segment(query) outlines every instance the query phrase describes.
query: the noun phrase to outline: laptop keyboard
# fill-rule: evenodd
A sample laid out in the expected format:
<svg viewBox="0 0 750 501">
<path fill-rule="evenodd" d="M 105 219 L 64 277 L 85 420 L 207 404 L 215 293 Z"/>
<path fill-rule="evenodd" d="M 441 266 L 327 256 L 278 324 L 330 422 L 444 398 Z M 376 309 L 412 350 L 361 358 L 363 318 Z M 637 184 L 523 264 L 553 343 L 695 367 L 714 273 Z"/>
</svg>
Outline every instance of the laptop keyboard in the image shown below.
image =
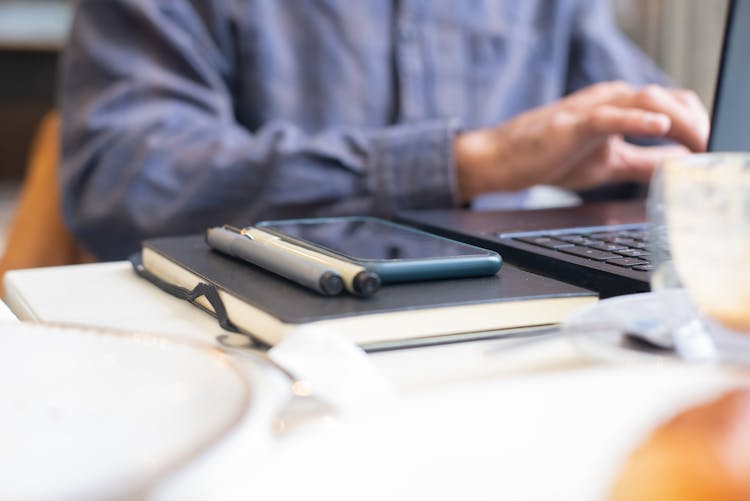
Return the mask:
<svg viewBox="0 0 750 501">
<path fill-rule="evenodd" d="M 649 259 L 650 255 L 649 249 L 648 236 L 644 225 L 630 225 L 621 229 L 583 228 L 577 228 L 569 230 L 559 230 L 514 236 L 510 235 L 503 235 L 517 241 L 541 247 L 565 254 L 586 258 L 619 268 L 626 268 L 637 271 L 649 272 L 654 268 Z"/>
</svg>

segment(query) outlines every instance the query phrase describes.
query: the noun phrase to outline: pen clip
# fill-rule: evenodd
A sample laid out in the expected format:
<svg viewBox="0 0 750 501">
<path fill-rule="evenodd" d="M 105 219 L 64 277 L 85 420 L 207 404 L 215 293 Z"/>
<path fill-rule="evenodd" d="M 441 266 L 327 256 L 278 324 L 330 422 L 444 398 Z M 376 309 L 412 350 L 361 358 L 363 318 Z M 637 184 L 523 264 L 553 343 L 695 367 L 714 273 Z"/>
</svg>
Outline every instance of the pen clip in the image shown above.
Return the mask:
<svg viewBox="0 0 750 501">
<path fill-rule="evenodd" d="M 222 228 L 242 236 L 246 237 L 251 240 L 255 240 L 252 235 L 248 232 L 247 228 L 240 228 L 230 225 L 223 225 Z"/>
</svg>

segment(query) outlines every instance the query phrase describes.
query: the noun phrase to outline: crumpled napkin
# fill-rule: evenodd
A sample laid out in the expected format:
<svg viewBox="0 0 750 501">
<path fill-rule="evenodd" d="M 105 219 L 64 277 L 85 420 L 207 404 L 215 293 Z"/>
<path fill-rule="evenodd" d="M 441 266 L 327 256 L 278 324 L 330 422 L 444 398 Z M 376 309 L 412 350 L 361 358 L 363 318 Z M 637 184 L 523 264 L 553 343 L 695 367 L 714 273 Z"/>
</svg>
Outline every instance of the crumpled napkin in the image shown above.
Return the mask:
<svg viewBox="0 0 750 501">
<path fill-rule="evenodd" d="M 311 422 L 328 423 L 337 421 L 322 421 L 321 417 L 344 417 L 380 405 L 388 405 L 395 395 L 391 383 L 376 367 L 363 350 L 344 337 L 317 327 L 304 326 L 286 336 L 281 342 L 267 352 L 268 356 L 299 379 L 309 383 L 313 395 L 328 404 L 321 416 L 320 409 L 289 409 L 289 393 L 279 392 L 281 385 L 290 390 L 290 381 L 257 357 L 246 359 L 254 362 L 253 367 L 275 375 L 273 379 L 258 379 L 252 388 L 254 396 L 252 410 L 230 435 L 204 456 L 160 487 L 151 497 L 160 501 L 214 499 L 246 499 L 254 490 L 257 479 L 247 473 L 254 465 L 261 466 L 272 460 L 278 444 L 275 439 L 284 435 L 275 435 L 274 421 L 282 417 L 287 423 L 290 431 L 296 429 L 296 425 Z M 224 346 L 237 346 L 230 353 L 241 358 L 246 336 L 222 334 L 227 340 Z M 329 408 L 334 412 L 334 416 L 327 415 Z"/>
<path fill-rule="evenodd" d="M 310 384 L 312 393 L 332 405 L 338 412 L 345 413 L 368 406 L 382 404 L 394 398 L 394 390 L 389 380 L 378 370 L 365 352 L 351 341 L 340 335 L 315 326 L 303 326 L 288 335 L 267 353 L 273 360 L 289 370 L 300 379 Z"/>
</svg>

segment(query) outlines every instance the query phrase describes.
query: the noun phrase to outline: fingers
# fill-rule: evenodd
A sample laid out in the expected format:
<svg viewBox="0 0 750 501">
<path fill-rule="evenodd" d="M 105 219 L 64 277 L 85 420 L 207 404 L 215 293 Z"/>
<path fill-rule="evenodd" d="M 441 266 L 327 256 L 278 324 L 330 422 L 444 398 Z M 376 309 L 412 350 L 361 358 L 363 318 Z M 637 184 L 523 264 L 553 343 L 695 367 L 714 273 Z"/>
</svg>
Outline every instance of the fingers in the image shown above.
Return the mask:
<svg viewBox="0 0 750 501">
<path fill-rule="evenodd" d="M 671 120 L 671 126 L 666 136 L 679 142 L 693 151 L 701 151 L 705 150 L 708 138 L 709 128 L 708 114 L 696 96 L 687 91 L 670 90 L 654 85 L 648 85 L 635 94 L 619 100 L 619 102 L 613 104 L 628 108 L 637 108 L 665 115 Z"/>
<path fill-rule="evenodd" d="M 668 133 L 672 126 L 672 122 L 669 116 L 662 113 L 656 113 L 633 108 L 622 108 L 610 105 L 602 105 L 593 109 L 589 118 L 585 123 L 589 133 L 596 134 L 621 134 L 635 136 L 663 136 Z"/>
<path fill-rule="evenodd" d="M 561 103 L 566 110 L 584 114 L 586 118 L 582 123 L 581 131 L 586 134 L 618 134 L 648 136 L 666 136 L 686 146 L 694 151 L 704 151 L 707 143 L 710 123 L 707 111 L 696 94 L 692 91 L 680 89 L 669 89 L 655 85 L 649 85 L 639 89 L 622 82 L 607 82 L 593 85 L 571 95 Z"/>
<path fill-rule="evenodd" d="M 688 152 L 684 147 L 642 148 L 624 143 L 622 135 L 669 137 L 694 150 L 704 149 L 707 137 L 707 115 L 698 97 L 688 91 L 670 90 L 654 86 L 637 89 L 620 82 L 610 82 L 592 86 L 557 102 L 525 112 L 498 126 L 461 133 L 455 138 L 454 147 L 458 176 L 459 191 L 463 201 L 481 192 L 496 190 L 517 190 L 539 183 L 582 188 L 620 181 L 648 181 L 655 167 L 667 157 Z"/>
<path fill-rule="evenodd" d="M 710 126 L 710 117 L 706 108 L 701 100 L 695 92 L 691 90 L 681 89 L 675 89 L 670 91 L 678 100 L 688 107 L 705 130 L 705 133 L 708 137 Z"/>
<path fill-rule="evenodd" d="M 600 105 L 624 100 L 631 97 L 637 93 L 637 89 L 631 85 L 621 81 L 612 81 L 610 82 L 603 82 L 594 84 L 571 94 L 563 100 L 562 105 L 578 109 L 594 107 Z"/>
</svg>

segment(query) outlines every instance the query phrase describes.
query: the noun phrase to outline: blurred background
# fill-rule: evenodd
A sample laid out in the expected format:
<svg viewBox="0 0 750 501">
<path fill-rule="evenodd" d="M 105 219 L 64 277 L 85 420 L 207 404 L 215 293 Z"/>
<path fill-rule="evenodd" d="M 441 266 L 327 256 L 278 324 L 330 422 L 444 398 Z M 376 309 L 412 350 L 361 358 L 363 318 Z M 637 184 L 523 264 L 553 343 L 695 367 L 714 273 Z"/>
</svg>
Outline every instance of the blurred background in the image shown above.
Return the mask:
<svg viewBox="0 0 750 501">
<path fill-rule="evenodd" d="M 0 249 L 4 248 L 5 237 L 16 199 L 24 174 L 32 138 L 40 117 L 54 106 L 55 72 L 58 55 L 64 43 L 72 16 L 74 0 L 0 0 Z M 673 79 L 676 84 L 694 89 L 709 107 L 712 102 L 727 0 L 612 0 L 619 21 L 625 32 L 649 54 Z"/>
</svg>

